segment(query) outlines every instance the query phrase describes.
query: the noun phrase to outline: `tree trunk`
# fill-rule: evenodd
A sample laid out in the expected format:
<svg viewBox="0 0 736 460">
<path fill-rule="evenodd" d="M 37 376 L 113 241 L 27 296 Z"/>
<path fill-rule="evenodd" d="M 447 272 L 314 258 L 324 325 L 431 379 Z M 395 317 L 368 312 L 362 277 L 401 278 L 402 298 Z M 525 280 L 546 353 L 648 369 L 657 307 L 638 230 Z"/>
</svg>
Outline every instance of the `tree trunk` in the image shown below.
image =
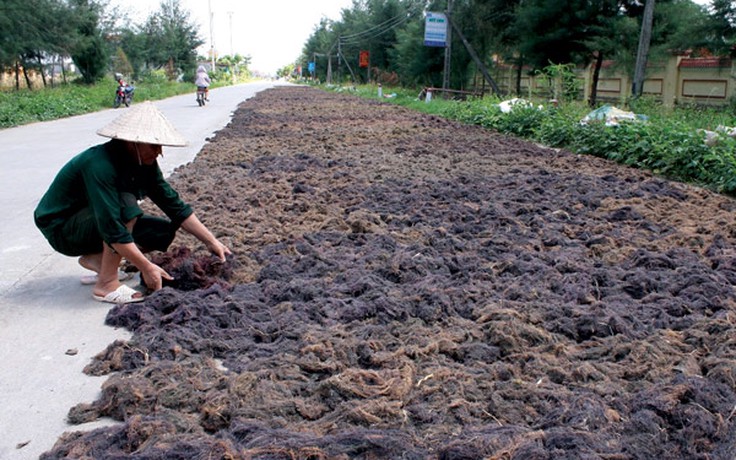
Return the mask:
<svg viewBox="0 0 736 460">
<path fill-rule="evenodd" d="M 40 54 L 37 57 L 38 66 L 41 76 L 44 88 L 47 86 L 46 75 L 45 77 L 44 67 Z"/>
<path fill-rule="evenodd" d="M 67 82 L 66 74 L 64 64 L 64 57 L 60 55 L 59 60 L 60 67 L 62 76 L 62 80 L 65 85 Z"/>
<path fill-rule="evenodd" d="M 655 0 L 646 0 L 644 15 L 642 21 L 642 25 L 635 69 L 632 85 L 632 97 L 636 98 L 641 96 L 643 90 L 643 86 L 651 39 L 655 4 Z"/>
<path fill-rule="evenodd" d="M 30 90 L 34 89 L 32 87 L 32 83 L 29 76 L 27 71 L 27 67 L 24 65 L 22 67 L 23 75 L 25 79 L 27 86 L 28 89 Z"/>
<path fill-rule="evenodd" d="M 521 83 L 522 75 L 523 63 L 523 59 L 524 58 L 520 57 L 517 60 L 516 85 L 516 91 L 517 97 L 521 97 Z"/>
<path fill-rule="evenodd" d="M 591 93 L 589 102 L 589 106 L 592 108 L 596 106 L 597 102 L 597 87 L 599 80 L 603 59 L 603 55 L 601 51 L 596 51 L 596 57 L 595 64 L 592 81 Z"/>
</svg>

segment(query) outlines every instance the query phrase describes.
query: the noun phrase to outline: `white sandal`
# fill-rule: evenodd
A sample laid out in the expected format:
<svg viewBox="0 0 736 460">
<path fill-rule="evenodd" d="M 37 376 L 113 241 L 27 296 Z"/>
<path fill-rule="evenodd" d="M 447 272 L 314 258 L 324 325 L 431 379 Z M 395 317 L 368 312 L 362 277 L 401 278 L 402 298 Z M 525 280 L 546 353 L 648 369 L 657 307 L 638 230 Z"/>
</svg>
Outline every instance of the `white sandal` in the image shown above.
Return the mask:
<svg viewBox="0 0 736 460">
<path fill-rule="evenodd" d="M 133 296 L 141 293 L 125 285 L 121 285 L 120 287 L 104 296 L 94 295 L 93 293 L 93 298 L 98 301 L 115 304 L 123 304 L 141 302 L 146 298 L 142 296 L 138 297 Z"/>
</svg>

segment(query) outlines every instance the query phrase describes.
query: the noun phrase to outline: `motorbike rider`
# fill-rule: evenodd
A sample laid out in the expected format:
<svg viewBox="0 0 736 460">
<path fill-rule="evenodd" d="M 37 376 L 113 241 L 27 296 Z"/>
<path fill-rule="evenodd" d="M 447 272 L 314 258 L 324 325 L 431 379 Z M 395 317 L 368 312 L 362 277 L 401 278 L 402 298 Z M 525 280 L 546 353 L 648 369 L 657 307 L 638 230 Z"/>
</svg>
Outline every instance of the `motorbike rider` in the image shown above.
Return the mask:
<svg viewBox="0 0 736 460">
<path fill-rule="evenodd" d="M 208 93 L 208 88 L 211 84 L 211 80 L 207 72 L 205 67 L 203 65 L 199 65 L 196 74 L 195 84 L 198 89 L 204 89 L 205 96 L 205 100 L 209 102 Z"/>
<path fill-rule="evenodd" d="M 118 89 L 117 92 L 122 100 L 117 102 L 124 102 L 127 106 L 132 100 L 135 87 L 131 85 L 128 85 L 121 73 L 115 73 L 114 77 L 118 85 Z"/>
</svg>

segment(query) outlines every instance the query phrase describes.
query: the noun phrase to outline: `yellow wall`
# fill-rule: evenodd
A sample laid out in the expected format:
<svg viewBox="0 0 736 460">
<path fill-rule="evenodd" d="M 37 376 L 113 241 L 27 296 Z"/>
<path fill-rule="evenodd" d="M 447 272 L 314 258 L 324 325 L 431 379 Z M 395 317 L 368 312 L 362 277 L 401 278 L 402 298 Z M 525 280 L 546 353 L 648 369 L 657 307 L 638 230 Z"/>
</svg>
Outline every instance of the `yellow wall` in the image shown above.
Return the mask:
<svg viewBox="0 0 736 460">
<path fill-rule="evenodd" d="M 724 105 L 736 94 L 734 82 L 736 68 L 731 60 L 711 58 L 687 58 L 680 56 L 673 56 L 665 62 L 648 66 L 643 87 L 643 94 L 655 97 L 669 107 L 677 104 Z M 612 67 L 601 69 L 598 85 L 598 98 L 603 101 L 624 101 L 631 96 L 631 82 L 628 76 Z M 589 98 L 594 67 L 590 66 L 585 71 L 585 98 Z M 612 82 L 622 82 L 617 86 Z"/>
<path fill-rule="evenodd" d="M 673 56 L 664 62 L 652 63 L 648 66 L 643 87 L 643 94 L 658 99 L 668 106 L 679 104 L 692 104 L 717 106 L 728 104 L 730 99 L 736 97 L 736 63 L 729 59 L 707 58 L 687 58 L 680 56 Z M 600 73 L 597 88 L 597 101 L 623 104 L 631 95 L 631 78 L 626 72 L 615 68 L 611 62 L 606 62 Z M 552 97 L 549 83 L 542 76 L 530 76 L 528 71 L 524 71 L 521 78 L 522 97 Z M 516 69 L 510 66 L 497 65 L 494 70 L 494 78 L 504 94 L 515 94 L 516 86 Z M 594 69 L 592 65 L 586 68 L 576 69 L 581 90 L 579 99 L 589 100 Z"/>
</svg>

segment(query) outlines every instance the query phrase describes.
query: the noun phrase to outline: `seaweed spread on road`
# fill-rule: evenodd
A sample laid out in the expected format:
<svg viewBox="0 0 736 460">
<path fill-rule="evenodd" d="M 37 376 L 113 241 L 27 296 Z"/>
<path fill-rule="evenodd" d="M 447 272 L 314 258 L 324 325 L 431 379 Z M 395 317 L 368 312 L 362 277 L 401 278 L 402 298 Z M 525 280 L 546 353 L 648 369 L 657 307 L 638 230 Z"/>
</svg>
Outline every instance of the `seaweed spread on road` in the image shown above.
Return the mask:
<svg viewBox="0 0 736 460">
<path fill-rule="evenodd" d="M 184 282 L 152 294 L 145 302 L 112 308 L 107 323 L 134 331 L 131 341 L 113 343 L 85 369 L 91 375 L 109 375 L 98 400 L 73 407 L 68 416 L 74 424 L 109 416 L 124 423 L 92 431 L 67 433 L 41 458 L 404 459 L 642 459 L 646 458 L 729 459 L 736 457 L 736 314 L 733 285 L 736 281 L 736 204 L 732 199 L 589 156 L 580 156 L 381 103 L 304 87 L 284 87 L 266 91 L 241 104 L 229 125 L 217 133 L 193 162 L 176 170 L 171 182 L 235 254 L 227 264 L 214 264 L 193 239 L 180 234 L 170 252 L 156 259 Z"/>
</svg>

